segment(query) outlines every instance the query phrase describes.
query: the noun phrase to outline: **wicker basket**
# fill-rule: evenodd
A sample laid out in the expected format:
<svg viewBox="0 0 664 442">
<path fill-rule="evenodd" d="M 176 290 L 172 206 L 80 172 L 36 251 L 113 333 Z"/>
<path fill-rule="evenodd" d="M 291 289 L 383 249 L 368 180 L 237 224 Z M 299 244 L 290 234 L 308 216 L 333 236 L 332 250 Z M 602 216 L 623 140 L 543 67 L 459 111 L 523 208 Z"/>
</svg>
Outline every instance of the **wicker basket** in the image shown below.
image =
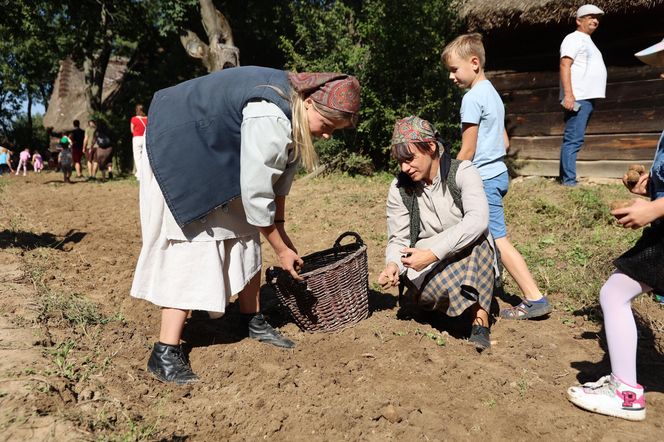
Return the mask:
<svg viewBox="0 0 664 442">
<path fill-rule="evenodd" d="M 346 232 L 337 239 L 332 248 L 311 254 L 303 257 L 304 264 L 300 275 L 304 281 L 297 281 L 289 273 L 278 267 L 269 268 L 266 272 L 266 279 L 276 292 L 279 299 L 288 309 L 297 325 L 304 331 L 324 331 L 328 332 L 343 329 L 368 317 L 368 270 L 366 246 L 358 234 L 353 232 Z M 342 245 L 340 241 L 349 236 L 355 237 L 355 243 Z"/>
</svg>

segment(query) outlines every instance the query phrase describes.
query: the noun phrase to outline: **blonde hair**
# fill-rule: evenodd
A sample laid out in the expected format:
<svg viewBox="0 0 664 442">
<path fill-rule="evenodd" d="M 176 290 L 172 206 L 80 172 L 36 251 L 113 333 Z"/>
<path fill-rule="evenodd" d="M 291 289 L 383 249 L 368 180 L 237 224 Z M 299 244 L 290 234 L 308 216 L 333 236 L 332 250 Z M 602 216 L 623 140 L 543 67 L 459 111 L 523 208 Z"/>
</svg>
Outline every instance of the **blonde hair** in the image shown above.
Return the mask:
<svg viewBox="0 0 664 442">
<path fill-rule="evenodd" d="M 291 95 L 290 99 L 291 103 L 292 121 L 291 120 L 293 138 L 294 154 L 295 158 L 300 158 L 302 164 L 308 172 L 315 169 L 318 164 L 318 156 L 313 145 L 313 139 L 311 135 L 307 113 L 304 103 L 303 97 L 293 89 L 291 89 Z"/>
<path fill-rule="evenodd" d="M 478 33 L 462 34 L 455 38 L 452 42 L 445 46 L 441 56 L 441 60 L 444 64 L 448 65 L 451 58 L 454 54 L 465 60 L 475 56 L 479 58 L 481 68 L 484 68 L 486 59 L 485 56 L 485 50 L 482 41 L 482 36 Z"/>
<path fill-rule="evenodd" d="M 304 102 L 305 98 L 292 87 L 290 96 L 292 117 L 292 128 L 294 151 L 295 158 L 299 158 L 307 171 L 312 171 L 318 166 L 318 156 L 314 147 L 313 138 L 311 134 L 307 112 Z M 316 111 L 326 118 L 335 121 L 347 121 L 350 126 L 354 126 L 356 118 L 351 114 L 330 108 L 312 100 L 312 105 Z"/>
</svg>

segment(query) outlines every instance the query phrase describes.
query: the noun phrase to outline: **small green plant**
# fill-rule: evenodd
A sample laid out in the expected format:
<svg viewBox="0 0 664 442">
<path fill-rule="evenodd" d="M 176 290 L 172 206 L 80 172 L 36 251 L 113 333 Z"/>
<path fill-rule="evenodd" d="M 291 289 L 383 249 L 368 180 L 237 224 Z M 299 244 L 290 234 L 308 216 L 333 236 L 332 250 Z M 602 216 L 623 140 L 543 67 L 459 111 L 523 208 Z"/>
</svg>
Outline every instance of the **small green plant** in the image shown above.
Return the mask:
<svg viewBox="0 0 664 442">
<path fill-rule="evenodd" d="M 149 440 L 153 440 L 157 430 L 158 424 L 157 422 L 150 424 L 136 422 L 126 415 L 128 430 L 123 434 L 120 435 L 119 440 L 126 442 L 137 442 Z"/>
<path fill-rule="evenodd" d="M 71 380 L 75 380 L 75 375 L 76 371 L 73 363 L 70 358 L 70 352 L 75 346 L 75 341 L 67 341 L 69 342 L 59 344 L 54 350 L 50 350 L 53 357 L 53 361 L 57 368 L 59 375 Z"/>
<path fill-rule="evenodd" d="M 419 329 L 417 329 L 415 333 L 416 335 L 420 335 L 428 338 L 435 342 L 437 346 L 445 346 L 446 344 L 446 338 L 442 335 L 431 332 L 425 332 Z"/>
<path fill-rule="evenodd" d="M 527 381 L 523 378 L 517 382 L 518 391 L 521 398 L 525 397 L 526 393 L 528 389 L 528 385 Z"/>
<path fill-rule="evenodd" d="M 483 401 L 483 405 L 488 408 L 494 408 L 497 404 L 496 400 L 492 398 Z"/>
</svg>

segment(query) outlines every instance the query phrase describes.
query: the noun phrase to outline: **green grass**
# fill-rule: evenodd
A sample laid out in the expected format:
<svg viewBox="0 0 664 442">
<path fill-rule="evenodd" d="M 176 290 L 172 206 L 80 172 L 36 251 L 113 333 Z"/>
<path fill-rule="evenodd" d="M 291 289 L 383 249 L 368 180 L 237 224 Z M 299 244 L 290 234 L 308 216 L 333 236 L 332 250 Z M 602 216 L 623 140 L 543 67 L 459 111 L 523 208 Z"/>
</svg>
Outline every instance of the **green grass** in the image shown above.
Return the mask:
<svg viewBox="0 0 664 442">
<path fill-rule="evenodd" d="M 628 198 L 628 193 L 622 185 L 591 185 L 570 189 L 564 188 L 549 180 L 543 179 L 532 179 L 510 186 L 510 191 L 505 200 L 507 226 L 513 243 L 522 254 L 542 291 L 552 294 L 562 295 L 566 302 L 575 310 L 596 305 L 599 289 L 613 269 L 612 260 L 630 247 L 640 235 L 640 231 L 625 229 L 617 225 L 608 208 L 611 201 Z M 507 277 L 508 291 L 518 295 L 520 291 L 512 279 Z"/>
</svg>

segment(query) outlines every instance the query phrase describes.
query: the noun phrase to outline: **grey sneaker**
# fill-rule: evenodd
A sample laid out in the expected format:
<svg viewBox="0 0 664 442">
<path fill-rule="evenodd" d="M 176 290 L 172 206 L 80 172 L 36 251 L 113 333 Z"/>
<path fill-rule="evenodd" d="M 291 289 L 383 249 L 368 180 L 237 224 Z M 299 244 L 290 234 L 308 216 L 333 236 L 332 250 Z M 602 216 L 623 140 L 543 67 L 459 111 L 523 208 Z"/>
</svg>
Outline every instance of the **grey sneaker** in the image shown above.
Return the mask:
<svg viewBox="0 0 664 442">
<path fill-rule="evenodd" d="M 533 302 L 524 299 L 520 304 L 514 307 L 509 307 L 500 311 L 500 317 L 504 319 L 510 319 L 521 320 L 538 318 L 550 314 L 552 310 L 551 306 L 546 297 L 542 297 L 543 301 Z"/>
</svg>

